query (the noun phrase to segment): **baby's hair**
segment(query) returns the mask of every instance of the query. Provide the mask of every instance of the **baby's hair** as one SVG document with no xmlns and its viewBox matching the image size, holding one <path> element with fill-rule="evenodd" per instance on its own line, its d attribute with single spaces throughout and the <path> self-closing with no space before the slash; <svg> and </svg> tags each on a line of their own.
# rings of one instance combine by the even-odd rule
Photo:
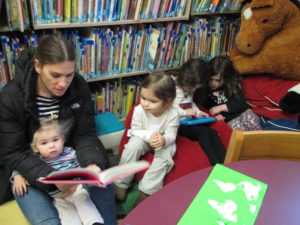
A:
<svg viewBox="0 0 300 225">
<path fill-rule="evenodd" d="M 176 71 L 172 74 L 176 77 L 176 82 L 178 86 L 182 88 L 184 86 L 195 87 L 196 85 L 200 85 L 205 84 L 205 79 L 207 75 L 208 67 L 207 63 L 204 59 L 200 58 L 192 58 L 187 61 Z"/>
<path fill-rule="evenodd" d="M 51 114 L 51 116 L 42 118 L 40 120 L 40 125 L 38 129 L 34 133 L 32 141 L 31 146 L 35 146 L 37 141 L 38 136 L 41 131 L 45 131 L 49 126 L 52 127 L 56 127 L 59 131 L 61 136 L 65 139 L 66 136 L 69 130 L 71 124 L 67 121 L 62 121 L 64 122 L 58 121 L 58 116 L 55 114 Z"/>
<path fill-rule="evenodd" d="M 242 89 L 241 86 L 241 82 L 239 73 L 235 70 L 233 64 L 231 60 L 228 56 L 217 56 L 215 57 L 209 61 L 209 73 L 208 80 L 211 78 L 209 77 L 219 74 L 224 81 L 224 82 L 223 86 L 227 89 L 230 97 L 232 97 Z"/>
<path fill-rule="evenodd" d="M 161 100 L 165 102 L 173 101 L 176 95 L 176 88 L 175 83 L 171 76 L 168 73 L 164 72 L 154 72 L 146 77 L 142 83 L 141 86 L 143 88 L 149 88 L 153 89 L 153 91 L 156 97 Z"/>
<path fill-rule="evenodd" d="M 67 61 L 75 61 L 76 56 L 74 48 L 69 40 L 62 36 L 49 35 L 44 37 L 43 37 L 40 41 L 34 53 L 34 59 L 37 59 L 42 67 L 46 64 L 53 64 L 62 62 Z"/>
</svg>

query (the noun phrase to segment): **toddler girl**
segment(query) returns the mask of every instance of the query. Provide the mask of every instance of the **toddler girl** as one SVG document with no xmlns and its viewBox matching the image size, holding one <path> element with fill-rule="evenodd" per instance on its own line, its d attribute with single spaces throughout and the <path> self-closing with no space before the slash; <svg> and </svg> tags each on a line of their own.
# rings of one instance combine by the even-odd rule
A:
<svg viewBox="0 0 300 225">
<path fill-rule="evenodd" d="M 140 104 L 135 107 L 134 110 L 130 129 L 127 134 L 130 138 L 127 144 L 126 144 L 120 160 L 120 164 L 136 161 L 147 152 L 154 152 L 154 158 L 150 167 L 144 175 L 138 186 L 139 190 L 139 194 L 135 204 L 136 205 L 155 192 L 163 186 L 163 181 L 165 176 L 172 168 L 174 163 L 172 158 L 175 154 L 176 150 L 176 146 L 175 142 L 179 123 L 179 117 L 178 112 L 172 105 L 176 93 L 174 80 L 166 73 L 162 72 L 156 72 L 146 77 L 141 86 L 141 95 Z M 123 178 L 115 182 L 116 196 L 118 200 L 125 200 L 127 189 L 128 189 L 133 178 L 133 176 L 128 176 L 130 177 Z"/>
<path fill-rule="evenodd" d="M 37 154 L 37 156 L 54 168 L 58 170 L 63 170 L 80 167 L 77 159 L 75 150 L 70 147 L 64 147 L 65 134 L 64 136 L 64 127 L 55 120 L 56 115 L 52 115 L 51 118 L 45 118 L 40 121 L 41 124 L 34 134 L 31 146 L 33 152 Z M 87 190 L 81 185 L 77 185 L 75 193 L 67 197 L 63 197 L 64 193 L 58 190 L 49 193 L 54 199 L 54 204 L 58 211 L 62 225 L 70 225 L 68 224 L 77 225 L 97 225 L 104 224 L 103 219 L 92 201 Z M 27 190 L 28 182 L 23 177 L 15 171 L 12 176 L 13 182 L 13 192 L 19 195 L 23 195 Z"/>
</svg>

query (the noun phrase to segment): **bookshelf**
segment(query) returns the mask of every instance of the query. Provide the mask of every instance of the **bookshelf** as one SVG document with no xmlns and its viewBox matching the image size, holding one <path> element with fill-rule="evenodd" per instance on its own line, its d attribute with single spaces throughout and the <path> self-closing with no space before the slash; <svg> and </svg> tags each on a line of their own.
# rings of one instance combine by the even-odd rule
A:
<svg viewBox="0 0 300 225">
<path fill-rule="evenodd" d="M 51 33 L 60 33 L 68 37 L 76 47 L 77 56 L 76 71 L 84 77 L 90 85 L 95 103 L 104 105 L 100 107 L 95 106 L 95 112 L 112 112 L 119 114 L 118 118 L 124 118 L 127 113 L 123 111 L 126 107 L 128 86 L 134 87 L 133 104 L 139 99 L 139 84 L 143 76 L 153 70 L 168 70 L 176 68 L 192 57 L 203 57 L 208 58 L 212 55 L 225 54 L 232 48 L 235 35 L 238 29 L 238 19 L 228 20 L 223 18 L 230 17 L 238 17 L 239 13 L 235 11 L 211 12 L 193 11 L 196 1 L 186 0 L 120 0 L 104 1 L 109 9 L 113 3 L 119 4 L 125 2 L 132 2 L 133 12 L 138 2 L 142 2 L 140 14 L 132 13 L 127 18 L 121 18 L 121 14 L 117 17 L 108 14 L 99 21 L 93 17 L 84 20 L 72 19 L 66 21 L 64 17 L 55 15 L 51 20 L 49 12 L 43 15 L 36 13 L 38 3 L 46 0 L 27 0 L 31 27 L 20 32 L 13 32 L 8 26 L 0 26 L 2 53 L 0 50 L 0 88 L 13 77 L 14 63 L 23 48 L 36 45 L 40 36 Z M 184 6 L 183 12 L 164 13 L 159 7 L 157 17 L 148 12 L 148 16 L 141 16 L 143 7 L 151 7 L 151 3 L 158 3 L 160 8 L 167 2 Z M 92 2 L 101 2 L 101 0 L 48 0 L 61 6 L 58 11 L 62 12 L 62 4 L 74 3 L 79 4 L 88 4 Z M 149 51 L 152 41 L 157 40 L 157 45 L 152 67 L 149 66 Z M 69 5 L 71 11 L 68 16 L 71 16 L 74 9 Z M 23 43 L 17 41 L 23 38 Z M 25 0 L 12 0 L 21 2 Z M 46 13 L 48 9 L 42 11 Z M 125 46 L 129 46 L 126 51 Z"/>
</svg>

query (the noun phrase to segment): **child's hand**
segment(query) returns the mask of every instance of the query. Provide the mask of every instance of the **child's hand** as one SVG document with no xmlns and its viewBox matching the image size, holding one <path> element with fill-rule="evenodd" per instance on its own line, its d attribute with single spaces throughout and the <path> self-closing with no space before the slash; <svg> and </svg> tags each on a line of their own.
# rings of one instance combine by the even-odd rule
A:
<svg viewBox="0 0 300 225">
<path fill-rule="evenodd" d="M 197 113 L 194 109 L 190 108 L 189 109 L 185 109 L 186 114 L 190 116 L 196 116 Z"/>
<path fill-rule="evenodd" d="M 29 186 L 30 185 L 26 179 L 21 175 L 16 175 L 13 177 L 14 181 L 13 186 L 12 188 L 14 193 L 15 193 L 20 196 L 22 196 L 26 191 L 27 193 L 27 186 Z"/>
<path fill-rule="evenodd" d="M 197 116 L 198 118 L 201 117 L 208 117 L 210 116 L 206 113 L 201 111 Z"/>
<path fill-rule="evenodd" d="M 226 104 L 224 104 L 216 106 L 212 107 L 209 111 L 211 115 L 212 114 L 214 116 L 221 113 L 222 112 L 228 112 L 228 109 Z"/>
<path fill-rule="evenodd" d="M 161 148 L 165 146 L 166 142 L 164 136 L 158 132 L 154 132 L 151 136 L 150 139 L 150 143 L 149 143 L 152 148 L 156 151 L 160 150 Z"/>
<path fill-rule="evenodd" d="M 71 195 L 76 191 L 78 184 L 55 184 L 58 189 L 61 190 L 61 195 L 60 193 L 59 198 L 63 198 L 67 197 Z"/>
<path fill-rule="evenodd" d="M 221 114 L 219 114 L 215 116 L 216 120 L 220 121 L 224 121 L 225 119 L 225 117 Z"/>
</svg>

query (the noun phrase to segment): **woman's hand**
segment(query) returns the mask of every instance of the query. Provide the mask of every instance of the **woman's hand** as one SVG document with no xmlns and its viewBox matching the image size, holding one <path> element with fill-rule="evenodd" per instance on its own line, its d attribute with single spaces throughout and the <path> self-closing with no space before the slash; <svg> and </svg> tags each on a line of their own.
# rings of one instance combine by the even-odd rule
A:
<svg viewBox="0 0 300 225">
<path fill-rule="evenodd" d="M 18 174 L 13 177 L 14 181 L 12 189 L 13 189 L 13 193 L 15 193 L 20 196 L 22 196 L 26 191 L 27 193 L 27 186 L 31 185 L 28 182 L 22 175 Z"/>
<path fill-rule="evenodd" d="M 86 167 L 86 169 L 88 169 L 96 173 L 97 174 L 101 173 L 101 171 L 100 167 L 99 167 L 95 164 L 91 164 Z M 99 184 L 85 184 L 88 186 L 94 186 L 101 187 L 105 187 L 105 185 Z"/>
<path fill-rule="evenodd" d="M 98 174 L 101 172 L 100 166 L 99 168 L 96 164 L 91 164 L 87 166 L 86 169 L 90 170 Z"/>
</svg>

